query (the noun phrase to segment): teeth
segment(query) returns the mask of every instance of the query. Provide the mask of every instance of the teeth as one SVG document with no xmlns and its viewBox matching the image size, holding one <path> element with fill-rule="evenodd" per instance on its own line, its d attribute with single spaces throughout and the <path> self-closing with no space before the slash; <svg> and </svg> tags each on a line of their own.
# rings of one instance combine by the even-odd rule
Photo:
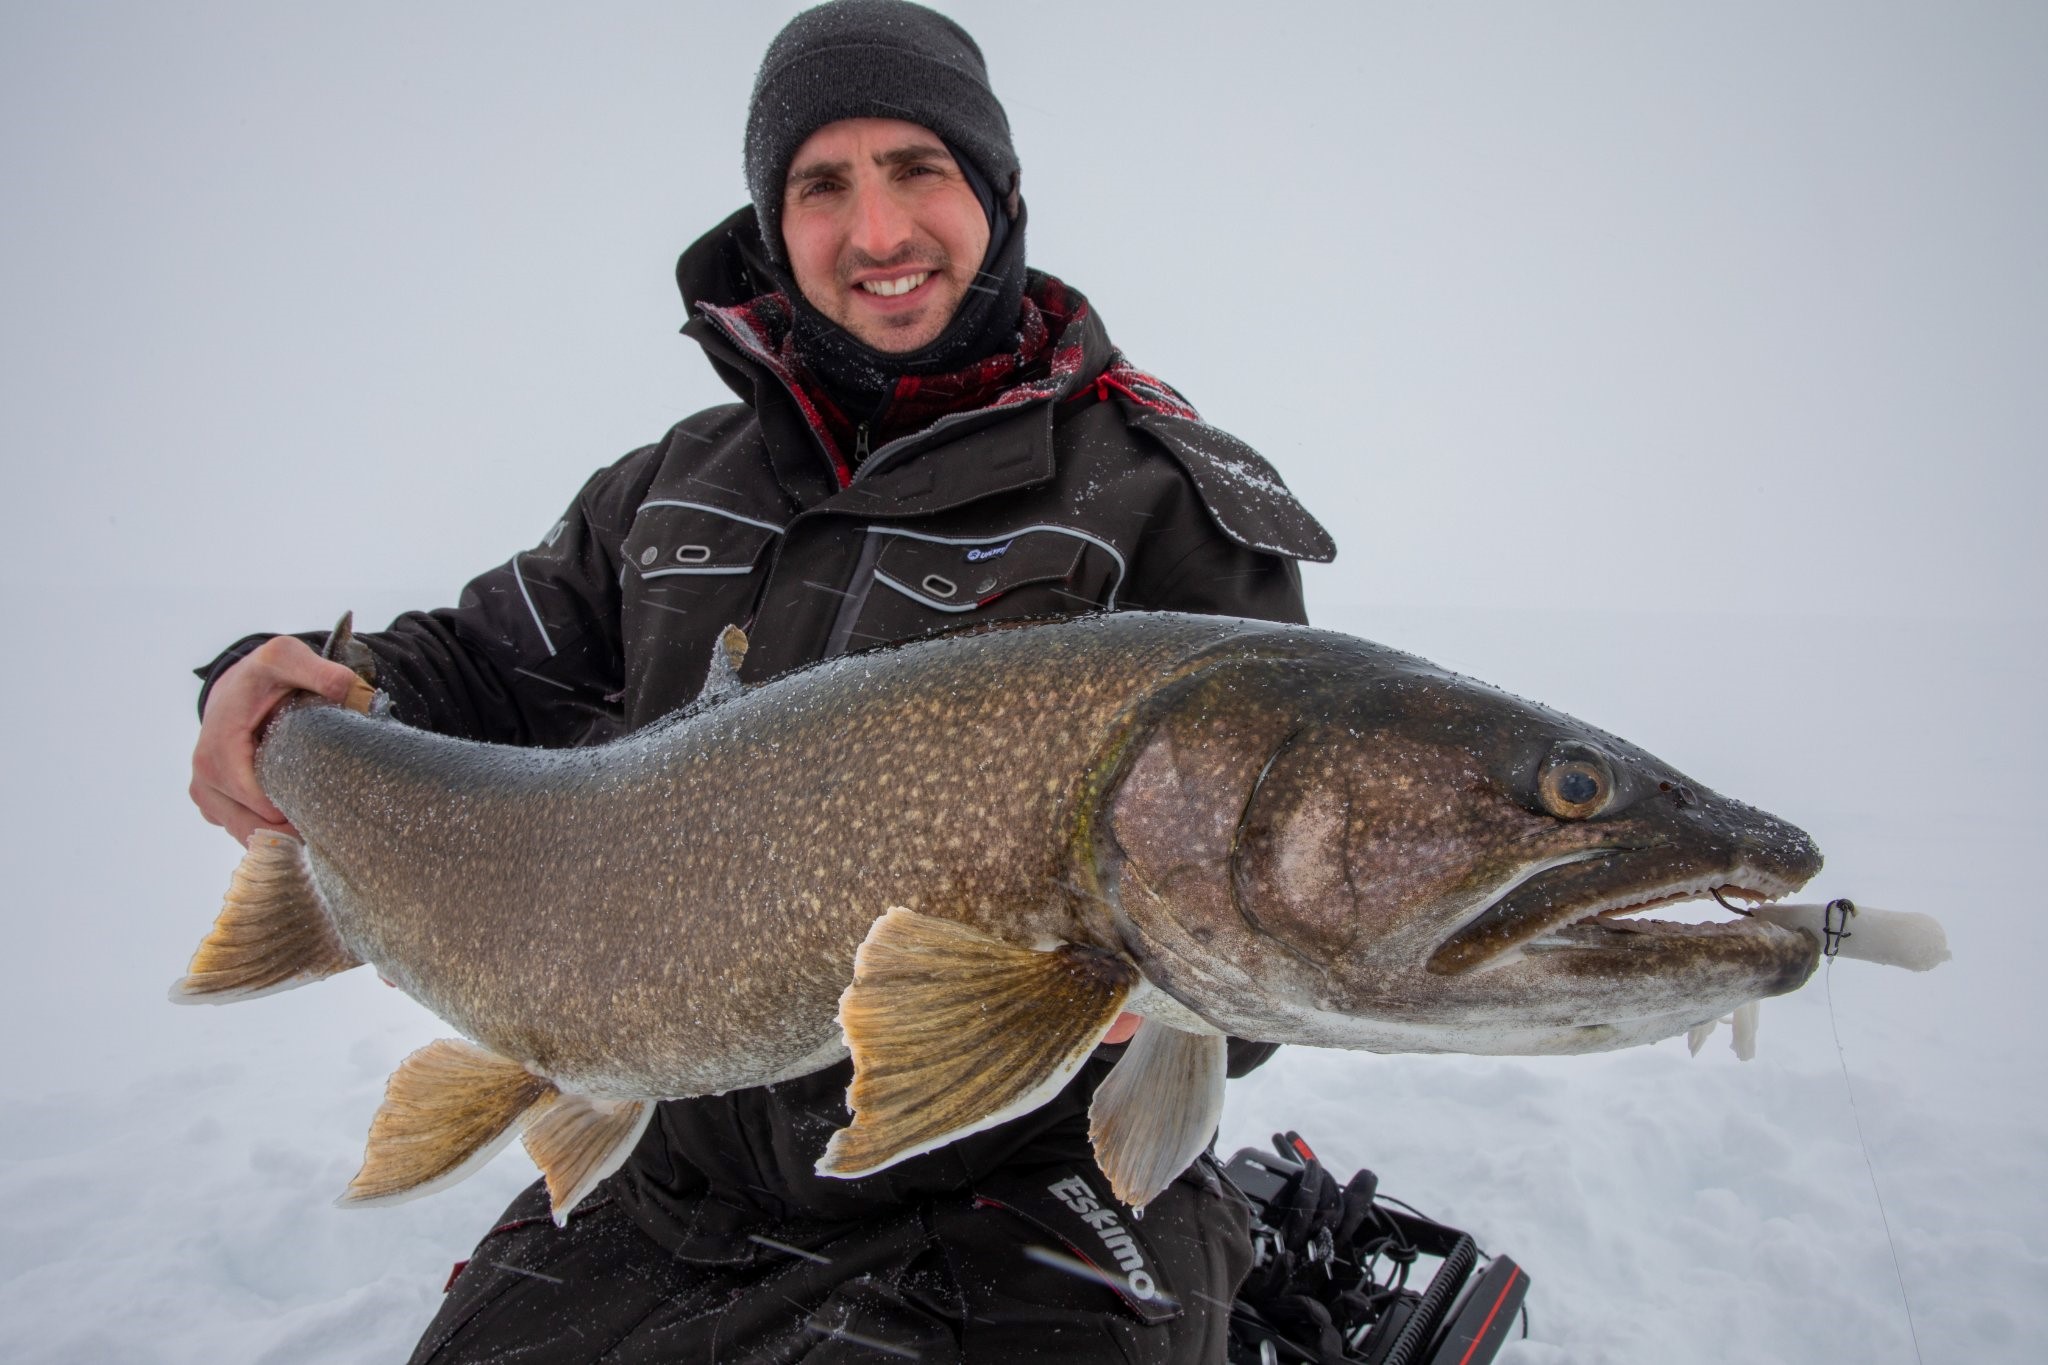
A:
<svg viewBox="0 0 2048 1365">
<path fill-rule="evenodd" d="M 864 281 L 859 285 L 863 290 L 877 296 L 892 297 L 907 293 L 919 286 L 929 278 L 930 272 L 922 272 L 894 280 L 874 281 Z"/>
<path fill-rule="evenodd" d="M 1736 901 L 1753 906 L 1766 904 L 1775 899 L 1774 894 L 1716 881 L 1674 890 L 1652 899 L 1606 906 L 1595 910 L 1586 919 L 1597 919 L 1611 927 L 1620 923 L 1624 917 L 1638 915 L 1649 910 L 1672 904 L 1710 898 L 1718 899 L 1723 906 L 1740 914 L 1749 914 Z"/>
</svg>

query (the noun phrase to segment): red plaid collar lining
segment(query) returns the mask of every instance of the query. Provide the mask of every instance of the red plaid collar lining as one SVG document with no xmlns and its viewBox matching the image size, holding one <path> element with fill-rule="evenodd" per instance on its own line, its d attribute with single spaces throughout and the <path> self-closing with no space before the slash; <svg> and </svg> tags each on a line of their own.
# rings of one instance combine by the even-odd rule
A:
<svg viewBox="0 0 2048 1365">
<path fill-rule="evenodd" d="M 1198 421 L 1196 410 L 1172 387 L 1131 365 L 1119 351 L 1112 350 L 1109 363 L 1091 379 L 1082 379 L 1084 322 L 1091 312 L 1085 297 L 1054 277 L 1033 272 L 1021 307 L 1018 349 L 990 356 L 951 374 L 900 378 L 883 418 L 874 425 L 890 439 L 924 429 L 943 416 L 1005 408 L 1044 399 L 1075 400 L 1091 395 L 1106 402 L 1114 391 L 1144 408 Z M 795 351 L 787 298 L 777 291 L 729 308 L 703 303 L 699 310 L 748 356 L 776 376 L 791 395 L 817 439 L 841 489 L 850 485 L 856 426 L 809 373 Z"/>
</svg>

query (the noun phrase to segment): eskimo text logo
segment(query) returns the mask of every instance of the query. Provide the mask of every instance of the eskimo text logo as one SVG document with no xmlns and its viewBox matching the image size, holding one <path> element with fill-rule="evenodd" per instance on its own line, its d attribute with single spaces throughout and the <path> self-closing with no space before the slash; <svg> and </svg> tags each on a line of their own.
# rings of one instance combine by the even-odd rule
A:
<svg viewBox="0 0 2048 1365">
<path fill-rule="evenodd" d="M 1076 1174 L 1053 1183 L 1048 1189 L 1096 1232 L 1125 1275 L 1129 1291 L 1135 1299 L 1150 1300 L 1158 1293 L 1154 1279 L 1145 1267 L 1144 1258 L 1138 1244 L 1124 1228 L 1113 1210 L 1103 1207 L 1088 1184 Z"/>
</svg>

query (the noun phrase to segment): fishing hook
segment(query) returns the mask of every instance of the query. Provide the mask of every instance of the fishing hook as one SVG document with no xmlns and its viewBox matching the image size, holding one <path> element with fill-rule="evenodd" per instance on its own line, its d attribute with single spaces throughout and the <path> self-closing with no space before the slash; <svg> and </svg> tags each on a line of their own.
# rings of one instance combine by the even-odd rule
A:
<svg viewBox="0 0 2048 1365">
<path fill-rule="evenodd" d="M 1736 914 L 1746 917 L 1753 916 L 1754 911 L 1731 903 L 1724 898 L 1719 888 L 1711 888 L 1710 894 L 1722 907 Z"/>
</svg>

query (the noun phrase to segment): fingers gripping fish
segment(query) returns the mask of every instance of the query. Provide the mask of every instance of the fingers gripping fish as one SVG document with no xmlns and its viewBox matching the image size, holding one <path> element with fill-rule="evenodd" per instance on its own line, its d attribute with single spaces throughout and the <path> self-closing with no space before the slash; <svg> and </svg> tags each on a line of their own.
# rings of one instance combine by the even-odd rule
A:
<svg viewBox="0 0 2048 1365">
<path fill-rule="evenodd" d="M 285 989 L 367 962 L 472 1040 L 431 1044 L 395 1073 L 345 1203 L 406 1198 L 461 1178 L 517 1132 L 547 1177 L 558 1218 L 625 1159 L 658 1101 L 794 1079 L 852 1055 L 851 1123 L 832 1137 L 818 1169 L 846 1178 L 874 1171 L 1033 1109 L 1060 1091 L 1125 1009 L 1145 1020 L 1092 1103 L 1093 1145 L 1120 1199 L 1144 1205 L 1204 1148 L 1220 1115 L 1226 1037 L 1381 1051 L 1565 1054 L 1654 1042 L 1804 982 L 1820 956 L 1816 933 L 1755 918 L 1667 925 L 1622 916 L 1711 892 L 1765 902 L 1795 891 L 1821 866 L 1813 841 L 1789 824 L 1709 791 L 1627 742 L 1384 646 L 1308 627 L 1175 614 L 1125 613 L 946 637 L 838 659 L 742 691 L 735 672 L 744 637 L 731 630 L 698 704 L 603 748 L 539 752 L 448 739 L 351 707 L 299 702 L 280 710 L 258 752 L 263 788 L 302 836 L 258 835 L 175 999 L 219 1002 Z M 348 659 L 346 621 L 329 652 Z"/>
</svg>

